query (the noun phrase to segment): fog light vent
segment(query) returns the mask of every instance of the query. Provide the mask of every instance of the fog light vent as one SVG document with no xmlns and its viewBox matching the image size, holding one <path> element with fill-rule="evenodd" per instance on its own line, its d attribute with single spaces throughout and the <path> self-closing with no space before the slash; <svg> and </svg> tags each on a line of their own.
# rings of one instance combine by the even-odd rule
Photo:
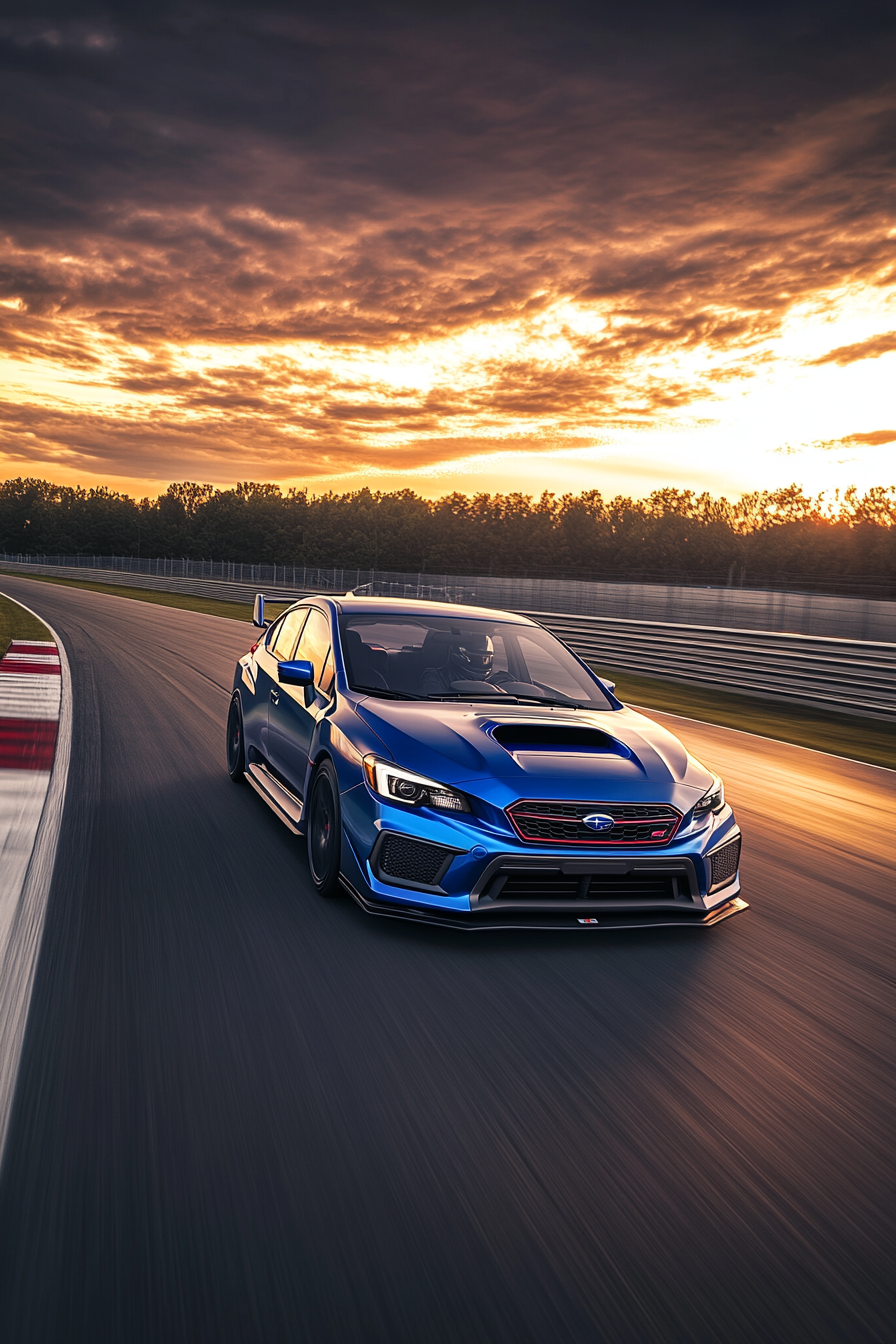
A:
<svg viewBox="0 0 896 1344">
<path fill-rule="evenodd" d="M 455 851 L 442 846 L 420 842 L 404 836 L 387 833 L 382 841 L 377 858 L 377 864 L 380 873 L 384 879 L 393 878 L 426 886 L 435 886 Z"/>
<path fill-rule="evenodd" d="M 736 874 L 738 869 L 741 844 L 741 839 L 739 835 L 735 840 L 711 854 L 711 888 L 715 889 L 731 881 Z"/>
</svg>

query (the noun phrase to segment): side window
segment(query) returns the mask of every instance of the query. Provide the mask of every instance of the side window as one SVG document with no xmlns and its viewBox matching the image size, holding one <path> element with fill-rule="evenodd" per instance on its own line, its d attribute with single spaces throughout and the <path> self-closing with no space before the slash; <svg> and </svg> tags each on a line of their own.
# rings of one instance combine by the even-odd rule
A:
<svg viewBox="0 0 896 1344">
<path fill-rule="evenodd" d="M 268 652 L 273 653 L 274 642 L 277 640 L 284 618 L 280 617 L 268 629 L 263 635 L 264 647 Z"/>
<path fill-rule="evenodd" d="M 332 648 L 329 649 L 320 682 L 320 689 L 328 698 L 332 696 L 333 684 L 335 680 L 335 665 L 333 657 Z"/>
<path fill-rule="evenodd" d="M 305 607 L 290 611 L 284 617 L 277 630 L 270 648 L 273 656 L 279 661 L 286 661 L 291 659 L 309 609 Z"/>
<path fill-rule="evenodd" d="M 328 694 L 330 690 L 324 687 L 325 671 L 328 661 L 332 666 L 332 660 L 330 656 L 331 638 L 329 621 L 319 609 L 311 608 L 295 655 L 296 659 L 307 660 L 312 663 L 314 670 L 314 683 Z"/>
</svg>

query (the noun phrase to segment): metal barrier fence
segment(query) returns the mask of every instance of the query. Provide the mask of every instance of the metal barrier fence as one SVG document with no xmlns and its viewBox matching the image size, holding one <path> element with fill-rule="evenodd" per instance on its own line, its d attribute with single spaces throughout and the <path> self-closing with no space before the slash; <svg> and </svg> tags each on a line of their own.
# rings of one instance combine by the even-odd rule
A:
<svg viewBox="0 0 896 1344">
<path fill-rule="evenodd" d="M 896 716 L 893 691 L 896 684 L 896 644 L 832 639 L 764 632 L 594 618 L 531 611 L 522 613 L 544 625 L 571 647 L 585 661 L 604 668 L 794 702 L 840 712 L 892 719 Z"/>
<path fill-rule="evenodd" d="M 38 572 L 62 572 L 66 570 L 104 570 L 103 582 L 111 582 L 110 573 L 126 575 L 131 586 L 142 586 L 141 578 L 251 586 L 290 592 L 343 592 L 374 582 L 378 591 L 401 595 L 465 601 L 506 610 L 529 610 L 736 629 L 749 629 L 857 640 L 890 641 L 896 637 L 896 602 L 822 594 L 754 589 L 673 585 L 414 573 L 397 573 L 357 569 L 281 566 L 175 559 L 151 559 L 135 557 L 2 555 L 0 565 L 26 565 Z"/>
<path fill-rule="evenodd" d="M 513 608 L 539 622 L 569 644 L 579 655 L 607 673 L 625 671 L 674 681 L 715 687 L 850 713 L 889 719 L 896 717 L 893 691 L 896 680 L 896 643 L 812 636 L 663 621 L 634 620 L 517 606 Z M 5 560 L 1 567 L 20 573 L 41 574 L 180 593 L 246 604 L 247 612 L 262 580 L 251 583 L 205 578 Z M 401 595 L 484 602 L 480 596 L 458 586 L 453 592 L 427 584 L 405 585 Z M 305 592 L 322 591 L 322 584 L 303 589 L 267 584 L 264 589 L 269 600 L 294 600 Z M 375 589 L 382 592 L 383 580 L 376 580 Z"/>
</svg>

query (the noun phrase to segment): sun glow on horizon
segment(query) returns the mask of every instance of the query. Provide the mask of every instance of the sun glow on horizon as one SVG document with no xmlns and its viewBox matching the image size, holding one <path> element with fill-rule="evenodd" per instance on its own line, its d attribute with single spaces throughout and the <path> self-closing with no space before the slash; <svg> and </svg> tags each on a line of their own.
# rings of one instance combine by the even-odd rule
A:
<svg viewBox="0 0 896 1344">
<path fill-rule="evenodd" d="M 639 326 L 607 304 L 539 294 L 535 310 L 450 332 L 378 343 L 301 340 L 170 340 L 137 343 L 78 318 L 59 315 L 52 320 L 53 348 L 46 350 L 37 339 L 0 358 L 5 400 L 40 417 L 113 418 L 120 431 L 130 426 L 141 437 L 178 435 L 198 460 L 187 473 L 225 486 L 239 474 L 326 489 L 353 489 L 366 482 L 388 490 L 409 483 L 424 494 L 489 487 L 579 490 L 599 485 L 602 472 L 624 481 L 630 460 L 629 491 L 640 495 L 661 484 L 685 480 L 738 491 L 799 479 L 811 489 L 881 482 L 892 450 L 885 444 L 861 444 L 850 437 L 892 427 L 896 352 L 872 348 L 896 327 L 894 291 L 865 284 L 839 287 L 794 304 L 774 332 L 741 331 L 721 341 L 713 333 L 736 322 L 737 312 L 703 314 L 711 334 L 639 341 Z M 73 454 L 60 444 L 44 460 L 57 474 L 157 488 L 170 472 L 135 477 L 81 445 Z M 9 315 L 28 316 L 22 300 L 5 301 Z M 305 453 L 314 453 L 313 466 L 295 471 Z M 15 474 L 17 462 L 6 455 L 6 473 Z"/>
</svg>

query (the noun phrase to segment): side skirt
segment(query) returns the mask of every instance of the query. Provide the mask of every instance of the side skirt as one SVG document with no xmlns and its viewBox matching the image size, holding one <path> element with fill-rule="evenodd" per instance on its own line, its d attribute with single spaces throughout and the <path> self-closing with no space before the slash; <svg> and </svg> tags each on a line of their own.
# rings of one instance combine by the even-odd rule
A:
<svg viewBox="0 0 896 1344">
<path fill-rule="evenodd" d="M 246 768 L 245 777 L 255 790 L 293 834 L 300 834 L 299 826 L 302 817 L 303 803 L 288 790 L 261 764 L 251 763 Z"/>
</svg>

